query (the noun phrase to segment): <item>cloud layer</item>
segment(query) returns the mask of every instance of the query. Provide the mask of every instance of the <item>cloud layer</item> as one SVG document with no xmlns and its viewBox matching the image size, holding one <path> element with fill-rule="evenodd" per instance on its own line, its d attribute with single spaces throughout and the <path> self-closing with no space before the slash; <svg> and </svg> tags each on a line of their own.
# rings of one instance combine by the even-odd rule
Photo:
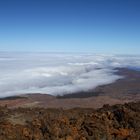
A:
<svg viewBox="0 0 140 140">
<path fill-rule="evenodd" d="M 114 68 L 122 68 L 127 67 L 136 68 L 140 68 L 140 56 L 127 56 L 106 55 L 84 54 L 74 54 L 52 53 L 5 53 L 1 52 L 0 55 L 0 97 L 4 97 L 14 95 L 18 95 L 28 93 L 44 93 L 54 95 L 72 93 L 70 92 L 85 91 L 97 87 L 97 86 L 111 83 L 118 79 L 123 78 L 113 72 L 117 71 Z"/>
</svg>

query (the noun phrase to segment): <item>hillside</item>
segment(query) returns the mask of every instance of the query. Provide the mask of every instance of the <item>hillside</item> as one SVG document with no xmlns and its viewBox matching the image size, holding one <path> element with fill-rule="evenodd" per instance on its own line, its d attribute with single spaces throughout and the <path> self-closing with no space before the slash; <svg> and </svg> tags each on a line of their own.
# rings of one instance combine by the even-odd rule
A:
<svg viewBox="0 0 140 140">
<path fill-rule="evenodd" d="M 0 107 L 0 140 L 140 140 L 140 102 L 134 103 L 135 102 L 122 105 L 113 105 L 115 106 L 104 105 L 103 108 L 97 110 L 91 109 L 78 108 L 66 110 L 62 109 L 56 109 L 34 108 L 18 108 L 10 109 L 6 107 Z"/>
</svg>

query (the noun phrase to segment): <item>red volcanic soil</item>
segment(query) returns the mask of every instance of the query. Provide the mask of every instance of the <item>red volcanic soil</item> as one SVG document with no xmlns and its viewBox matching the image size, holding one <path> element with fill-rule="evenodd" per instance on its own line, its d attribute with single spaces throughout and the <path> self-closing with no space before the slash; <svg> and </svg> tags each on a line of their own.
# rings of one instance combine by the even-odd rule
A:
<svg viewBox="0 0 140 140">
<path fill-rule="evenodd" d="M 66 110 L 62 109 L 56 109 L 34 108 L 14 108 L 10 109 L 6 107 L 0 107 L 0 140 L 140 140 L 140 102 L 135 103 L 129 103 L 122 105 L 113 105 L 115 106 L 104 105 L 104 107 L 96 110 L 95 109 L 81 108 L 75 108 Z"/>
<path fill-rule="evenodd" d="M 16 98 L 10 99 L 6 98 L 2 100 L 0 100 L 0 106 L 8 106 L 9 108 L 20 107 L 36 107 L 55 108 L 63 108 L 65 109 L 77 107 L 88 108 L 99 108 L 106 104 L 114 105 L 115 104 L 122 104 L 128 102 L 136 101 L 140 100 L 140 71 L 138 71 L 127 69 L 118 69 L 117 74 L 120 75 L 124 76 L 124 78 L 116 81 L 116 82 L 106 85 L 97 87 L 97 88 L 86 92 L 82 92 L 64 95 L 65 96 L 59 96 L 57 97 L 45 94 L 28 94 L 23 96 L 23 98 Z"/>
</svg>

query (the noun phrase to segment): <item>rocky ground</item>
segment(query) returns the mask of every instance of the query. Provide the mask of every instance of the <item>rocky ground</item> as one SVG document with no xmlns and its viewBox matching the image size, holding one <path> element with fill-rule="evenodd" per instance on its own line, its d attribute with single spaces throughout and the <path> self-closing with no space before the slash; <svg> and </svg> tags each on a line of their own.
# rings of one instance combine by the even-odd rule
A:
<svg viewBox="0 0 140 140">
<path fill-rule="evenodd" d="M 115 106 L 104 105 L 104 107 L 97 110 L 85 108 L 78 108 L 66 110 L 62 109 L 55 109 L 33 108 L 16 108 L 10 109 L 6 107 L 0 107 L 0 140 L 140 140 L 140 102 L 135 103 L 129 103 L 122 105 L 113 105 Z"/>
<path fill-rule="evenodd" d="M 122 69 L 117 71 L 118 74 L 126 77 L 111 84 L 98 87 L 95 89 L 85 92 L 81 92 L 57 97 L 45 94 L 27 94 L 19 97 L 17 96 L 0 99 L 0 140 L 140 140 L 140 71 L 131 70 L 127 69 Z"/>
</svg>

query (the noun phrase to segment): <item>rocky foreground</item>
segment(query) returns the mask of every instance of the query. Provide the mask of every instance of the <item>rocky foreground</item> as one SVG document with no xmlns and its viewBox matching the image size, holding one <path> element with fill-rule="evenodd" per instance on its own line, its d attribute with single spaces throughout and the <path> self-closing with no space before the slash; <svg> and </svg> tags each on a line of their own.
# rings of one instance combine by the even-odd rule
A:
<svg viewBox="0 0 140 140">
<path fill-rule="evenodd" d="M 115 106 L 104 105 L 103 108 L 97 110 L 91 109 L 86 109 L 78 108 L 66 110 L 62 109 L 56 109 L 34 108 L 16 108 L 10 109 L 6 107 L 0 107 L 0 140 L 140 140 L 140 102 L 136 103 L 130 103 L 122 105 L 113 105 Z"/>
</svg>

